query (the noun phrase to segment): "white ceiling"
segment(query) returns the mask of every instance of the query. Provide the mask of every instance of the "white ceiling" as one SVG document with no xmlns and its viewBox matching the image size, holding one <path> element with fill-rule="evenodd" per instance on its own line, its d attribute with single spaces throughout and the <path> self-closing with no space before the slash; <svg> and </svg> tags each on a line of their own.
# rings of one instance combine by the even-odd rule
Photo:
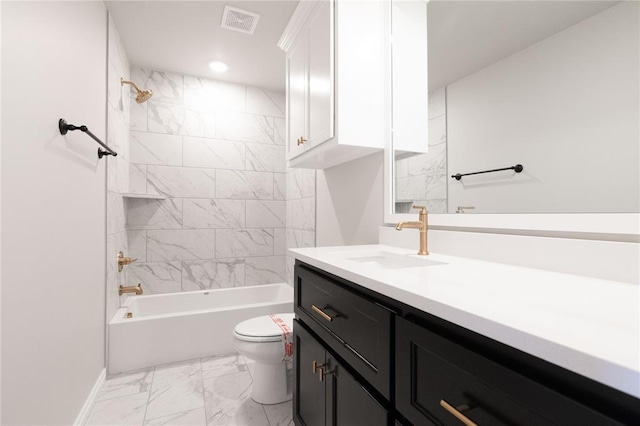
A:
<svg viewBox="0 0 640 426">
<path fill-rule="evenodd" d="M 285 56 L 276 44 L 297 4 L 297 0 L 283 1 L 258 0 L 254 1 L 106 1 L 107 8 L 111 13 L 132 65 L 152 69 L 206 77 L 273 89 L 284 90 L 285 76 Z M 220 28 L 223 9 L 226 4 L 260 14 L 260 18 L 254 35 L 245 34 Z M 208 63 L 214 60 L 223 61 L 229 65 L 229 70 L 223 74 L 217 74 L 210 70 Z"/>
<path fill-rule="evenodd" d="M 429 91 L 434 90 L 447 85 L 490 65 L 619 3 L 619 0 L 601 1 L 586 0 L 582 1 L 476 1 L 432 0 L 428 5 Z"/>
<path fill-rule="evenodd" d="M 105 3 L 111 13 L 132 65 L 153 69 L 206 77 L 280 90 L 284 90 L 285 78 L 284 54 L 276 44 L 297 4 L 297 0 L 274 1 L 268 0 L 240 1 L 111 1 Z M 619 0 L 597 1 L 588 0 L 580 1 L 485 1 L 431 0 L 428 6 L 429 89 L 433 90 L 451 83 L 542 40 L 616 4 Z M 254 36 L 219 28 L 223 10 L 226 4 L 260 14 L 260 19 Z M 230 66 L 225 74 L 216 74 L 207 66 L 211 60 L 221 60 Z"/>
</svg>

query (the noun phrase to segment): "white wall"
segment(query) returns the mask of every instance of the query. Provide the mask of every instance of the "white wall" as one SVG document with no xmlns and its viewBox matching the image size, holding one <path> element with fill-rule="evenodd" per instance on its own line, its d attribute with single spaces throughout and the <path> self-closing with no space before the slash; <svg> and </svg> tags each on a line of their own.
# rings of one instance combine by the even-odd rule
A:
<svg viewBox="0 0 640 426">
<path fill-rule="evenodd" d="M 58 133 L 57 122 L 61 117 L 76 125 L 86 124 L 103 141 L 106 133 L 106 13 L 103 2 L 3 2 L 2 9 L 2 179 L 2 336 L 2 424 L 72 424 L 104 367 L 105 265 L 105 160 L 97 159 L 97 144 L 82 132 L 71 132 L 65 138 Z"/>
<path fill-rule="evenodd" d="M 454 212 L 457 206 L 475 206 L 475 213 L 562 212 L 637 212 L 640 208 L 640 171 L 639 167 L 640 111 L 639 3 L 624 2 L 447 87 L 447 123 L 449 175 L 524 164 L 524 172 L 517 174 L 509 171 L 469 177 L 457 182 L 449 178 L 449 212 Z"/>
<path fill-rule="evenodd" d="M 319 171 L 317 175 L 316 214 L 316 246 L 322 246 L 365 244 L 374 244 L 378 242 L 378 228 L 383 222 L 383 153 L 379 152 L 335 167 Z"/>
</svg>

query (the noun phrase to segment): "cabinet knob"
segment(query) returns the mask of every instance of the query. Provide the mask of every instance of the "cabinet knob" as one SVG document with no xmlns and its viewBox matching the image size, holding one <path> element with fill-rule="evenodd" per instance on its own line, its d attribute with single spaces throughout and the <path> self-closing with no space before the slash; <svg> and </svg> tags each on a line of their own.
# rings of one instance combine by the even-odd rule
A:
<svg viewBox="0 0 640 426">
<path fill-rule="evenodd" d="M 471 406 L 467 404 L 456 407 L 454 407 L 444 400 L 440 400 L 440 405 L 451 414 L 467 426 L 479 426 L 463 414 L 461 412 L 471 409 Z"/>
<path fill-rule="evenodd" d="M 307 141 L 304 137 L 300 137 L 297 141 L 297 144 L 298 146 L 307 142 Z"/>
</svg>

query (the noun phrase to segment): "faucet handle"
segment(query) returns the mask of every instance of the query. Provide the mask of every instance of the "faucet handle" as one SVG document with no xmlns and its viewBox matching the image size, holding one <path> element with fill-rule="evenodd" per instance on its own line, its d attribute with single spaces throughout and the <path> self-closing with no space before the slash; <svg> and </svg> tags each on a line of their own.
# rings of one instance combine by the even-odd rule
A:
<svg viewBox="0 0 640 426">
<path fill-rule="evenodd" d="M 428 212 L 426 206 L 417 205 L 413 205 L 412 208 L 420 210 L 419 214 L 427 214 Z"/>
</svg>

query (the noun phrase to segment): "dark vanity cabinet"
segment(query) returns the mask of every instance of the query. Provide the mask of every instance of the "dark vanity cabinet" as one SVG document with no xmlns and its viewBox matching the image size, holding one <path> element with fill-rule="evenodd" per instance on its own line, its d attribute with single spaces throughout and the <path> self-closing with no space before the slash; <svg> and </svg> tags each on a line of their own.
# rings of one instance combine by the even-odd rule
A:
<svg viewBox="0 0 640 426">
<path fill-rule="evenodd" d="M 347 426 L 352 425 L 386 426 L 388 422 L 388 414 L 386 410 L 347 370 L 343 364 L 320 344 L 318 339 L 311 334 L 297 319 L 294 326 L 294 345 L 295 349 L 294 366 L 295 376 L 294 409 L 296 424 L 302 424 L 308 426 L 343 425 Z"/>
<path fill-rule="evenodd" d="M 295 269 L 295 293 L 294 422 L 298 425 L 341 425 L 345 426 L 404 425 L 537 425 L 640 425 L 640 400 L 567 370 L 328 273 L 297 261 Z"/>
</svg>

